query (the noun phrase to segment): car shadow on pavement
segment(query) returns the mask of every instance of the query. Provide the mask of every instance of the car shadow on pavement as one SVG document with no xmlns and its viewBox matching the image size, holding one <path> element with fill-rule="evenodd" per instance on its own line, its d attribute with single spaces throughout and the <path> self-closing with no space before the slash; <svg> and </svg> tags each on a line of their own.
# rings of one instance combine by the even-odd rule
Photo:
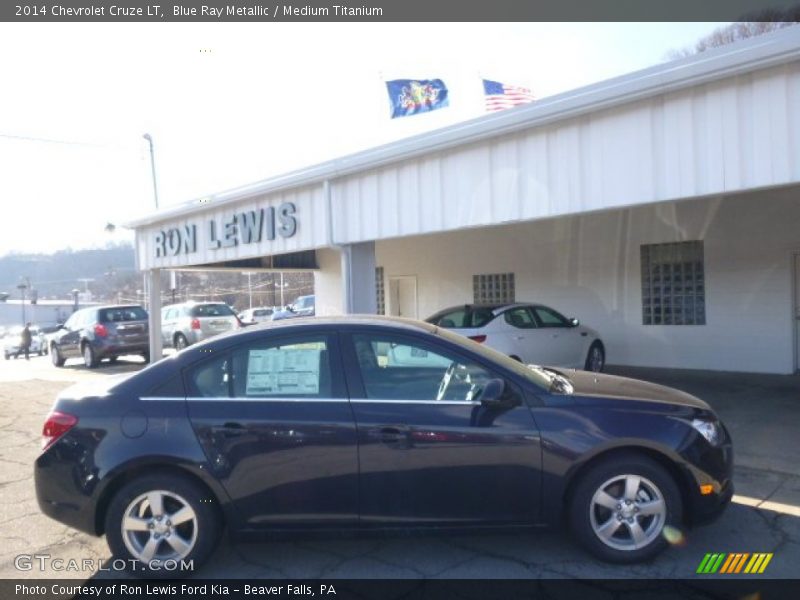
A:
<svg viewBox="0 0 800 600">
<path fill-rule="evenodd" d="M 713 576 L 695 574 L 707 552 L 743 553 L 772 552 L 774 556 L 765 572 L 759 575 L 738 574 L 731 577 L 796 578 L 796 565 L 800 557 L 800 516 L 734 503 L 717 522 L 685 531 L 666 551 L 650 562 L 633 565 L 617 565 L 598 561 L 583 551 L 565 530 L 543 530 L 531 533 L 492 535 L 457 534 L 444 536 L 394 534 L 390 536 L 342 539 L 310 538 L 296 541 L 242 542 L 225 537 L 206 565 L 189 577 L 196 578 L 299 579 L 423 579 L 434 578 L 457 579 L 526 579 L 530 578 L 575 579 L 638 579 L 707 578 Z M 94 577 L 101 579 L 119 577 L 118 573 L 100 572 Z"/>
</svg>

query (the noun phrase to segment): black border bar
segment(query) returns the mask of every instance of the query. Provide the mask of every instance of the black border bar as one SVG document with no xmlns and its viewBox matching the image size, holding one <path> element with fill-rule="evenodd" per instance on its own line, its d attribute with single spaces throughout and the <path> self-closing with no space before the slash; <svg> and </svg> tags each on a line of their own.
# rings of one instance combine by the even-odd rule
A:
<svg viewBox="0 0 800 600">
<path fill-rule="evenodd" d="M 515 21 L 564 22 L 590 21 L 625 22 L 648 21 L 778 21 L 795 20 L 800 12 L 800 3 L 796 0 L 300 0 L 294 3 L 283 0 L 182 0 L 4 0 L 0 4 L 0 21 L 13 22 L 401 22 L 498 22 Z"/>
<path fill-rule="evenodd" d="M 755 578 L 729 578 L 719 577 L 675 580 L 597 580 L 563 579 L 527 580 L 353 580 L 336 579 L 324 580 L 256 579 L 202 580 L 198 579 L 158 581 L 131 579 L 59 580 L 52 579 L 0 580 L 0 598 L 7 600 L 63 600 L 78 599 L 127 600 L 153 599 L 174 600 L 250 600 L 272 598 L 287 600 L 434 600 L 454 598 L 466 600 L 509 600 L 535 598 L 579 599 L 610 598 L 617 600 L 638 600 L 679 598 L 689 600 L 740 600 L 756 598 L 760 600 L 794 600 L 800 596 L 800 580 L 775 580 Z M 77 587 L 83 590 L 76 593 L 59 593 L 58 589 L 73 590 Z"/>
</svg>

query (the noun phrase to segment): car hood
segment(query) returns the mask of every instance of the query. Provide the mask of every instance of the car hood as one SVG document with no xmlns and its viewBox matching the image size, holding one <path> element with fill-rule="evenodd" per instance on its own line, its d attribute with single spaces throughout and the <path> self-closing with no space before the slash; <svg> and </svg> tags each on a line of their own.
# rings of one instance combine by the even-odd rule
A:
<svg viewBox="0 0 800 600">
<path fill-rule="evenodd" d="M 569 380 L 573 387 L 573 396 L 596 397 L 625 400 L 646 401 L 693 407 L 706 410 L 711 409 L 707 403 L 685 392 L 666 386 L 629 378 L 583 371 L 561 371 Z"/>
</svg>

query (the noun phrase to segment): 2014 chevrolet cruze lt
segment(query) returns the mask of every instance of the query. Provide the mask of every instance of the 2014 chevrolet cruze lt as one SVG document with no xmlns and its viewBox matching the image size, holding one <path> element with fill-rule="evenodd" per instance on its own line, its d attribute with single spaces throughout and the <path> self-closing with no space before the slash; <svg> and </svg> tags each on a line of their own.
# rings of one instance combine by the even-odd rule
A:
<svg viewBox="0 0 800 600">
<path fill-rule="evenodd" d="M 46 514 L 77 529 L 106 537 L 115 556 L 155 569 L 168 560 L 193 560 L 196 568 L 212 552 L 224 525 L 236 533 L 342 529 L 533 527 L 568 522 L 576 538 L 595 555 L 608 561 L 633 562 L 651 558 L 666 546 L 669 531 L 718 516 L 732 496 L 732 448 L 728 432 L 706 403 L 684 392 L 639 381 L 593 373 L 529 367 L 474 342 L 426 323 L 375 316 L 283 321 L 218 337 L 158 362 L 131 377 L 95 388 L 74 387 L 60 395 L 44 426 L 44 449 L 34 465 L 38 504 Z"/>
</svg>

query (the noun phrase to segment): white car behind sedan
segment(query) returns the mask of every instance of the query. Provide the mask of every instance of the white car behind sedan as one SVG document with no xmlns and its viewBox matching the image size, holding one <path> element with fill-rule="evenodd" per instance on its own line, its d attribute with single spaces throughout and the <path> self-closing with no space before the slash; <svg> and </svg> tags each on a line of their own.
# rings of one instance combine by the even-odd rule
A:
<svg viewBox="0 0 800 600">
<path fill-rule="evenodd" d="M 605 346 L 596 331 L 580 324 L 577 319 L 568 319 L 550 307 L 538 304 L 516 303 L 512 304 L 484 305 L 477 304 L 456 306 L 443 310 L 428 318 L 427 322 L 453 331 L 499 351 L 526 364 L 532 364 L 581 369 L 598 372 L 602 371 L 605 364 Z"/>
</svg>

